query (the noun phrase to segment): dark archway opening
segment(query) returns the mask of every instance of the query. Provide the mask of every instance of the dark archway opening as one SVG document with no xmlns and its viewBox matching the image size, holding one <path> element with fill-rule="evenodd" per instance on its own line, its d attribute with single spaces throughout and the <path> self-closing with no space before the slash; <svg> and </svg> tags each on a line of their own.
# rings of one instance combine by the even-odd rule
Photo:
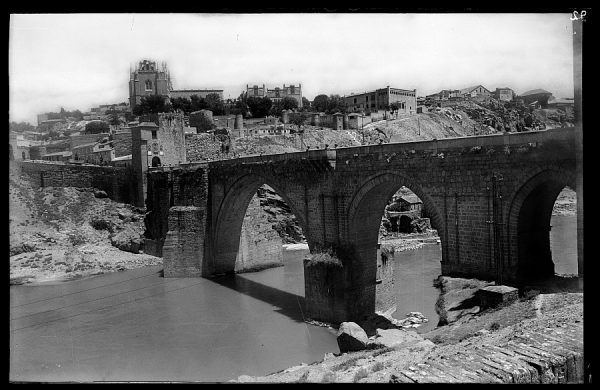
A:
<svg viewBox="0 0 600 390">
<path fill-rule="evenodd" d="M 304 248 L 308 251 L 305 237 L 299 222 L 290 207 L 278 193 L 271 187 L 265 184 L 258 188 L 249 202 L 245 212 L 240 235 L 239 247 L 234 270 L 236 273 L 258 271 L 263 269 L 284 266 L 287 259 L 291 256 L 288 249 L 296 251 Z"/>
<path fill-rule="evenodd" d="M 578 275 L 577 242 L 577 199 L 576 192 L 566 185 L 559 194 L 554 203 L 551 218 L 550 245 L 555 275 L 559 277 L 574 277 Z"/>
<path fill-rule="evenodd" d="M 349 237 L 354 251 L 348 272 L 347 283 L 360 287 L 347 298 L 349 317 L 359 319 L 363 316 L 374 312 L 391 314 L 395 319 L 404 320 L 409 313 L 418 311 L 427 316 L 432 327 L 436 325 L 438 316 L 434 309 L 439 293 L 433 282 L 441 273 L 442 248 L 438 234 L 443 237 L 443 220 L 434 202 L 419 186 L 410 179 L 394 173 L 386 173 L 371 178 L 361 186 L 349 207 L 350 222 Z M 411 233 L 396 233 L 394 219 L 399 220 L 402 214 L 412 218 Z M 387 266 L 383 265 L 386 255 L 393 251 L 392 262 L 387 255 Z M 431 219 L 421 220 L 425 209 Z M 393 283 L 388 282 L 391 275 Z M 389 264 L 393 269 L 389 273 Z M 420 219 L 420 223 L 413 222 Z"/>
<path fill-rule="evenodd" d="M 577 235 L 576 194 L 571 188 L 557 181 L 549 180 L 538 185 L 532 190 L 524 201 L 519 212 L 518 226 L 519 268 L 521 283 L 525 285 L 534 285 L 550 287 L 556 287 L 569 284 L 567 279 L 576 279 L 577 273 Z"/>
<path fill-rule="evenodd" d="M 159 157 L 155 156 L 154 156 L 151 161 L 151 166 L 154 167 L 160 167 L 161 165 L 161 161 Z"/>
</svg>

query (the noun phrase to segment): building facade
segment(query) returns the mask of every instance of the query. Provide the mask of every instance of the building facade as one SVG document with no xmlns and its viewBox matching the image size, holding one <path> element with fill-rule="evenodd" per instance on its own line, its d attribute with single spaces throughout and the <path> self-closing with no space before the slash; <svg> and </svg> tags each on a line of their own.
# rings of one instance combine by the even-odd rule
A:
<svg viewBox="0 0 600 390">
<path fill-rule="evenodd" d="M 170 91 L 172 87 L 169 73 L 165 63 L 162 63 L 160 69 L 155 61 L 147 60 L 143 60 L 138 63 L 138 67 L 134 71 L 130 71 L 129 90 L 129 105 L 132 109 L 141 102 L 141 97 L 155 95 L 168 97 Z"/>
<path fill-rule="evenodd" d="M 150 167 L 155 167 L 174 166 L 187 161 L 186 153 L 184 127 L 184 117 L 182 113 L 162 113 L 155 116 L 152 121 L 145 121 L 132 128 L 132 148 L 131 163 L 136 179 L 138 206 L 143 207 L 146 196 L 147 178 L 146 173 Z"/>
<path fill-rule="evenodd" d="M 137 69 L 130 71 L 129 92 L 129 106 L 131 110 L 140 103 L 142 97 L 154 95 L 161 96 L 168 98 L 174 98 L 181 97 L 189 99 L 193 95 L 197 95 L 205 99 L 208 94 L 216 93 L 223 99 L 223 89 L 188 89 L 174 90 L 172 84 L 170 73 L 165 62 L 160 64 L 160 69 L 155 61 L 147 60 L 143 60 L 138 63 Z"/>
<path fill-rule="evenodd" d="M 256 85 L 251 86 L 247 84 L 246 94 L 248 98 L 253 97 L 260 98 L 267 97 L 274 102 L 281 101 L 283 98 L 288 97 L 295 99 L 298 103 L 298 108 L 302 108 L 302 93 L 301 84 L 298 84 L 298 86 L 292 84 L 287 86 L 284 83 L 282 89 L 278 86 L 274 88 L 270 89 L 264 83 L 262 86 Z"/>
<path fill-rule="evenodd" d="M 509 88 L 496 88 L 494 95 L 495 98 L 502 101 L 512 101 L 512 100 L 514 96 L 514 92 Z"/>
<path fill-rule="evenodd" d="M 492 93 L 487 89 L 481 85 L 476 85 L 478 86 L 475 86 L 463 89 L 460 92 L 462 96 L 463 97 L 467 98 L 472 97 L 470 98 L 486 97 L 490 96 Z"/>
<path fill-rule="evenodd" d="M 412 90 L 408 90 L 396 88 L 392 88 L 388 86 L 385 88 L 379 89 L 369 92 L 358 94 L 353 94 L 344 97 L 350 111 L 357 112 L 368 112 L 382 110 L 389 110 L 391 104 L 396 103 L 400 106 L 398 112 L 403 113 L 412 114 L 416 113 L 417 102 L 416 101 L 416 89 Z"/>
</svg>

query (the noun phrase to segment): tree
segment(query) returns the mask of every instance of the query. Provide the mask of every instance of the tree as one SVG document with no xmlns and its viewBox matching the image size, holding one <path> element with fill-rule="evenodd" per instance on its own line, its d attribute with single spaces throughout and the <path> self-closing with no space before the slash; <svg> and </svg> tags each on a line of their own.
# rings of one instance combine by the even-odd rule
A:
<svg viewBox="0 0 600 390">
<path fill-rule="evenodd" d="M 103 121 L 91 121 L 93 122 L 88 122 L 85 127 L 85 133 L 92 134 L 96 134 L 105 132 L 109 132 L 110 129 L 108 123 L 107 123 Z"/>
<path fill-rule="evenodd" d="M 187 115 L 193 111 L 192 108 L 192 103 L 190 99 L 183 97 L 177 97 L 172 99 L 171 98 L 171 103 L 173 111 L 181 110 Z"/>
<path fill-rule="evenodd" d="M 285 96 L 281 101 L 283 109 L 288 110 L 294 110 L 298 108 L 298 102 L 296 99 L 289 97 Z"/>
<path fill-rule="evenodd" d="M 307 111 L 309 110 L 311 106 L 311 103 L 306 97 L 302 97 L 302 109 Z"/>
<path fill-rule="evenodd" d="M 270 110 L 270 114 L 278 117 L 282 115 L 282 112 L 284 108 L 283 104 L 284 103 L 280 100 L 273 102 L 271 107 Z"/>
<path fill-rule="evenodd" d="M 312 106 L 316 112 L 323 112 L 327 111 L 328 107 L 329 100 L 328 96 L 324 94 L 320 94 L 315 97 L 312 103 Z"/>
<path fill-rule="evenodd" d="M 272 101 L 267 97 L 259 98 L 255 97 L 251 97 L 247 99 L 247 104 L 252 116 L 252 117 L 256 118 L 260 117 L 264 117 L 268 115 L 272 106 Z"/>
<path fill-rule="evenodd" d="M 9 123 L 9 130 L 15 132 L 17 132 L 21 133 L 27 131 L 35 131 L 35 126 L 34 126 L 27 122 L 20 122 L 18 123 L 13 121 Z"/>
<path fill-rule="evenodd" d="M 190 96 L 191 104 L 191 112 L 198 111 L 204 109 L 208 109 L 208 105 L 205 99 L 197 95 L 192 95 Z"/>
<path fill-rule="evenodd" d="M 301 112 L 302 113 L 297 113 L 291 116 L 290 121 L 294 125 L 298 126 L 300 134 L 302 132 L 303 132 L 302 126 L 303 127 L 308 118 L 308 114 Z"/>
<path fill-rule="evenodd" d="M 165 97 L 160 95 L 149 95 L 141 98 L 140 104 L 136 105 L 133 110 L 133 113 L 137 116 L 148 114 L 153 114 L 171 111 L 171 105 L 167 102 Z"/>
<path fill-rule="evenodd" d="M 219 94 L 215 93 L 209 93 L 204 99 L 209 110 L 213 112 L 214 115 L 223 115 L 225 110 L 224 109 L 224 104 Z"/>
<path fill-rule="evenodd" d="M 347 111 L 348 105 L 344 98 L 343 98 L 339 95 L 330 95 L 328 99 L 327 110 L 328 113 L 334 113 L 339 112 L 344 113 Z"/>
</svg>

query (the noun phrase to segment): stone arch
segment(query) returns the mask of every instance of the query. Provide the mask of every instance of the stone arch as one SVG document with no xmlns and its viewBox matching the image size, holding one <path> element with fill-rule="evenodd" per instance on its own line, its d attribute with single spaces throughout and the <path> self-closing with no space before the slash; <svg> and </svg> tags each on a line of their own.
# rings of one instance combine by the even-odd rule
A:
<svg viewBox="0 0 600 390">
<path fill-rule="evenodd" d="M 375 286 L 377 266 L 376 262 L 379 228 L 385 206 L 392 196 L 401 186 L 405 186 L 415 193 L 423 202 L 424 207 L 430 215 L 432 226 L 438 230 L 440 237 L 444 237 L 443 226 L 443 219 L 432 199 L 413 178 L 395 172 L 386 172 L 369 177 L 365 180 L 353 197 L 347 209 L 348 221 L 347 241 L 351 247 L 345 248 L 348 254 L 344 265 L 346 282 L 346 286 L 352 286 L 347 301 L 353 303 L 349 308 L 351 318 L 359 317 L 365 313 L 372 313 L 375 309 Z"/>
<path fill-rule="evenodd" d="M 575 172 L 559 168 L 548 168 L 529 176 L 518 189 L 510 201 L 510 207 L 507 212 L 507 222 L 508 264 L 510 271 L 506 272 L 508 278 L 520 283 L 537 278 L 552 277 L 554 273 L 554 266 L 550 249 L 550 220 L 554 203 L 562 189 L 566 186 L 576 189 L 576 177 Z"/>
<path fill-rule="evenodd" d="M 300 213 L 296 205 L 273 179 L 261 175 L 253 174 L 249 174 L 241 177 L 234 182 L 227 191 L 218 209 L 214 232 L 214 252 L 212 268 L 213 273 L 226 273 L 233 272 L 238 251 L 243 220 L 250 201 L 257 191 L 259 187 L 266 184 L 275 190 L 280 195 L 296 217 L 301 228 L 306 232 L 306 224 L 302 213 Z"/>
</svg>

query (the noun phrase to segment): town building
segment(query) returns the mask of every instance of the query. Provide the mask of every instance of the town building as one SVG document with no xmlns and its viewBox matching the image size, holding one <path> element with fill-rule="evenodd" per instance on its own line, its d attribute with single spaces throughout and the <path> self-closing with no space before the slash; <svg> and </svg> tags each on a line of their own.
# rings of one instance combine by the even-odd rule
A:
<svg viewBox="0 0 600 390">
<path fill-rule="evenodd" d="M 565 110 L 573 110 L 574 108 L 574 99 L 572 98 L 552 98 L 554 99 L 549 99 L 547 103 L 547 108 L 552 108 Z"/>
<path fill-rule="evenodd" d="M 9 160 L 25 160 L 30 159 L 30 141 L 26 139 L 23 134 L 18 134 L 10 131 L 9 136 Z"/>
<path fill-rule="evenodd" d="M 139 62 L 135 70 L 130 70 L 129 93 L 129 106 L 132 111 L 135 106 L 141 102 L 141 98 L 145 96 L 163 96 L 170 99 L 180 97 L 189 99 L 193 95 L 197 95 L 204 98 L 209 94 L 215 93 L 219 95 L 222 100 L 223 96 L 223 89 L 185 89 L 177 90 L 173 89 L 170 73 L 165 62 L 161 63 L 160 68 L 155 61 L 145 59 Z"/>
<path fill-rule="evenodd" d="M 512 101 L 514 96 L 514 92 L 509 88 L 496 88 L 494 95 L 495 98 L 502 101 Z"/>
<path fill-rule="evenodd" d="M 187 161 L 186 154 L 183 113 L 161 113 L 157 115 L 149 115 L 140 119 L 141 123 L 131 129 L 132 135 L 131 163 L 136 178 L 138 206 L 143 207 L 146 198 L 147 178 L 146 173 L 150 167 L 176 166 Z"/>
<path fill-rule="evenodd" d="M 535 89 L 523 93 L 518 96 L 521 98 L 525 104 L 533 104 L 531 103 L 539 104 L 542 108 L 546 107 L 549 100 L 552 96 L 552 93 L 542 89 Z"/>
<path fill-rule="evenodd" d="M 72 154 L 73 160 L 78 161 L 82 161 L 86 163 L 91 163 L 93 160 L 94 147 L 96 144 L 96 142 L 90 142 L 92 143 L 83 144 L 76 146 L 72 148 Z"/>
<path fill-rule="evenodd" d="M 64 162 L 69 161 L 72 157 L 72 152 L 70 151 L 59 151 L 61 152 L 48 153 L 42 156 L 42 160 L 49 161 L 53 161 Z"/>
<path fill-rule="evenodd" d="M 407 113 L 412 114 L 416 113 L 417 102 L 416 101 L 416 89 L 412 90 L 393 88 L 387 86 L 386 88 L 376 89 L 376 90 L 359 94 L 353 94 L 343 97 L 348 106 L 348 111 L 359 112 L 369 112 L 381 110 L 389 110 L 392 103 L 399 103 L 399 113 Z"/>
<path fill-rule="evenodd" d="M 487 89 L 481 85 L 477 85 L 475 86 L 459 90 L 462 97 L 467 98 L 477 98 L 488 97 L 492 95 L 492 93 Z"/>
<path fill-rule="evenodd" d="M 462 95 L 460 90 L 441 90 L 441 91 L 435 94 L 429 95 L 426 96 L 426 99 L 433 100 L 450 100 L 462 98 Z"/>
<path fill-rule="evenodd" d="M 298 104 L 298 108 L 303 108 L 302 99 L 302 91 L 301 84 L 298 84 L 298 86 L 292 84 L 287 86 L 284 83 L 282 89 L 278 86 L 274 88 L 268 88 L 264 83 L 262 86 L 256 85 L 250 86 L 247 84 L 246 88 L 247 98 L 253 97 L 260 98 L 267 97 L 274 102 L 280 101 L 287 96 L 296 100 Z"/>
</svg>

